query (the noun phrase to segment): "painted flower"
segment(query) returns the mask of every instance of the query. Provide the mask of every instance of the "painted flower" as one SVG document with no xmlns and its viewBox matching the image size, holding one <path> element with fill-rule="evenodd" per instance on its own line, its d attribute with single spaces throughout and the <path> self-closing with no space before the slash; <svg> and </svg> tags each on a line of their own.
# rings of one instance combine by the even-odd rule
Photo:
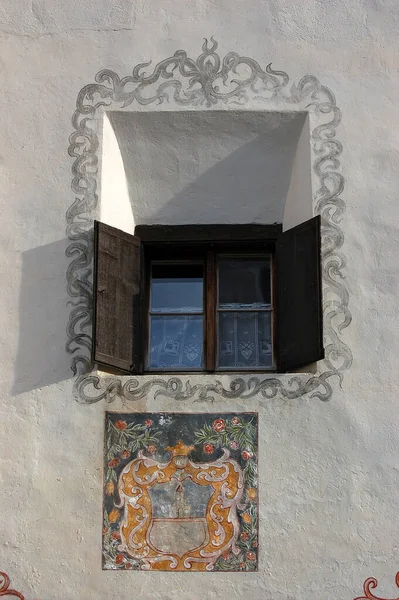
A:
<svg viewBox="0 0 399 600">
<path fill-rule="evenodd" d="M 114 531 L 111 536 L 112 539 L 115 540 L 120 540 L 121 538 L 121 537 L 118 531 Z"/>
<path fill-rule="evenodd" d="M 232 424 L 235 425 L 239 425 L 241 422 L 239 418 L 237 417 L 233 417 L 231 420 Z"/>
<path fill-rule="evenodd" d="M 248 536 L 249 537 L 247 532 L 242 532 L 240 536 L 243 541 L 244 541 L 248 540 Z"/>
<path fill-rule="evenodd" d="M 247 491 L 247 495 L 248 499 L 252 500 L 256 500 L 257 496 L 257 493 L 255 489 L 253 488 L 249 488 Z"/>
<path fill-rule="evenodd" d="M 104 527 L 102 531 L 104 536 L 105 535 L 109 532 L 108 531 L 107 527 Z"/>
<path fill-rule="evenodd" d="M 258 547 L 258 543 L 257 540 L 255 540 L 252 545 L 255 549 L 256 548 Z"/>
<path fill-rule="evenodd" d="M 115 425 L 116 428 L 122 431 L 127 428 L 127 423 L 125 421 L 121 420 L 120 420 L 116 422 Z"/>
<path fill-rule="evenodd" d="M 248 524 L 251 523 L 251 517 L 248 512 L 245 512 L 242 516 L 243 521 Z"/>
<path fill-rule="evenodd" d="M 122 459 L 126 459 L 129 458 L 130 454 L 129 450 L 126 449 L 122 452 L 121 457 Z"/>
<path fill-rule="evenodd" d="M 108 482 L 106 485 L 105 491 L 108 496 L 112 496 L 113 495 L 115 490 L 115 486 L 113 482 Z"/>
<path fill-rule="evenodd" d="M 244 562 L 242 562 L 239 564 L 239 568 L 242 570 L 244 570 L 246 566 Z"/>
<path fill-rule="evenodd" d="M 118 510 L 114 508 L 114 509 L 111 510 L 108 516 L 108 518 L 109 522 L 114 523 L 118 520 L 120 514 L 119 510 Z"/>
<path fill-rule="evenodd" d="M 112 468 L 118 466 L 119 464 L 119 459 L 117 458 L 115 458 L 110 461 L 109 460 L 108 466 Z"/>
<path fill-rule="evenodd" d="M 253 552 L 251 551 L 246 553 L 246 557 L 248 561 L 254 561 L 256 558 L 256 554 Z"/>
<path fill-rule="evenodd" d="M 153 422 L 151 419 L 146 419 L 145 422 L 145 426 L 148 428 L 152 426 Z"/>
<path fill-rule="evenodd" d="M 252 458 L 253 454 L 249 451 L 248 450 L 244 450 L 241 454 L 241 455 L 244 460 L 248 460 L 248 459 Z"/>
<path fill-rule="evenodd" d="M 149 445 L 147 448 L 148 455 L 149 454 L 155 454 L 157 450 L 157 447 L 154 445 Z"/>
<path fill-rule="evenodd" d="M 224 419 L 219 418 L 214 421 L 212 426 L 215 432 L 221 432 L 225 430 L 225 423 Z"/>
<path fill-rule="evenodd" d="M 124 561 L 124 554 L 118 554 L 115 558 L 115 563 L 118 564 L 122 564 Z"/>
<path fill-rule="evenodd" d="M 132 569 L 133 567 L 132 563 L 127 562 L 126 564 L 125 562 L 125 569 Z"/>
<path fill-rule="evenodd" d="M 236 440 L 232 440 L 229 445 L 231 449 L 236 450 L 239 448 L 239 445 L 237 441 Z"/>
<path fill-rule="evenodd" d="M 205 443 L 203 447 L 204 452 L 208 454 L 212 454 L 214 451 L 214 446 L 211 444 L 209 443 Z"/>
<path fill-rule="evenodd" d="M 229 559 L 230 553 L 229 551 L 225 551 L 222 555 L 223 560 L 227 560 Z"/>
</svg>

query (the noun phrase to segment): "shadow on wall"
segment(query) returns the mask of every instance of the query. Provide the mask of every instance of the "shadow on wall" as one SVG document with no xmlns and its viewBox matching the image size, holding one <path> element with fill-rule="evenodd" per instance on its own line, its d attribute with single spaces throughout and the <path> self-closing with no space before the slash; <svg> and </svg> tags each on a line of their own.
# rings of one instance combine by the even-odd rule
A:
<svg viewBox="0 0 399 600">
<path fill-rule="evenodd" d="M 246 111 L 237 112 L 230 111 L 137 113 L 116 111 L 107 113 L 123 163 L 134 224 L 243 223 L 265 223 L 282 222 L 298 143 L 306 118 L 306 113 L 265 113 Z M 101 200 L 101 215 L 107 214 L 107 206 L 115 202 L 115 198 L 103 194 Z M 115 163 L 104 158 L 103 165 Z"/>
<path fill-rule="evenodd" d="M 16 395 L 72 378 L 70 359 L 65 350 L 66 334 L 65 330 L 70 308 L 67 304 L 68 300 L 65 282 L 66 261 L 65 250 L 69 242 L 68 240 L 62 240 L 24 252 L 22 256 L 22 272 L 19 309 L 20 316 L 18 349 L 15 364 L 15 373 L 12 394 Z"/>
</svg>

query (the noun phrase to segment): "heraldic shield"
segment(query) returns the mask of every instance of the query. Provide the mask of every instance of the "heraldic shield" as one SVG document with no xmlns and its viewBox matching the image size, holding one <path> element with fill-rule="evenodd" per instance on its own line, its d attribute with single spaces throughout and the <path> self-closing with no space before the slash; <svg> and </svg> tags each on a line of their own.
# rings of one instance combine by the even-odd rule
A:
<svg viewBox="0 0 399 600">
<path fill-rule="evenodd" d="M 212 445 L 213 455 L 207 460 L 198 460 L 199 457 L 208 458 L 204 453 L 209 452 L 210 444 L 205 444 L 201 455 L 195 447 L 178 439 L 175 444 L 156 448 L 154 443 L 138 450 L 135 458 L 127 462 L 119 472 L 115 492 L 114 509 L 108 513 L 108 523 L 114 520 L 114 515 L 118 513 L 118 530 L 111 533 L 108 549 L 118 553 L 114 558 L 115 563 L 131 564 L 142 570 L 183 571 L 211 571 L 230 555 L 234 565 L 243 551 L 238 538 L 248 540 L 249 536 L 242 528 L 243 510 L 247 520 L 251 512 L 250 499 L 246 493 L 244 468 L 233 458 L 229 449 L 222 446 L 218 450 Z M 222 422 L 226 425 L 226 420 L 218 419 L 213 422 Z M 117 540 L 117 545 L 112 546 L 112 538 Z M 244 517 L 244 527 L 250 528 Z M 148 438 L 151 432 L 143 431 Z M 113 424 L 120 427 L 120 420 Z M 250 558 L 254 552 L 247 552 Z"/>
</svg>

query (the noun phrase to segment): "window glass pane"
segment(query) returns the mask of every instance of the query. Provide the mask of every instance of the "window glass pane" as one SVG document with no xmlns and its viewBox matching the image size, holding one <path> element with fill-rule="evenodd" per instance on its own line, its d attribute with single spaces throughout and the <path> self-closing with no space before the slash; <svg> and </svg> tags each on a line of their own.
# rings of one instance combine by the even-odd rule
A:
<svg viewBox="0 0 399 600">
<path fill-rule="evenodd" d="M 160 312 L 180 312 L 185 313 L 195 311 L 202 311 L 203 303 L 203 266 L 194 264 L 186 265 L 156 264 L 152 266 L 151 287 L 151 303 L 150 310 Z"/>
<path fill-rule="evenodd" d="M 218 287 L 219 305 L 219 309 L 238 309 L 242 308 L 247 309 L 266 308 L 270 307 L 271 301 L 270 266 L 270 259 L 267 257 L 258 259 L 254 258 L 250 259 L 225 259 L 223 258 L 219 260 L 219 283 Z"/>
<path fill-rule="evenodd" d="M 150 330 L 149 369 L 184 369 L 189 370 L 202 368 L 203 364 L 203 316 L 198 315 L 194 316 L 150 316 Z"/>
<path fill-rule="evenodd" d="M 271 328 L 271 312 L 218 312 L 218 368 L 233 369 L 241 368 L 246 369 L 251 368 L 272 367 Z"/>
</svg>

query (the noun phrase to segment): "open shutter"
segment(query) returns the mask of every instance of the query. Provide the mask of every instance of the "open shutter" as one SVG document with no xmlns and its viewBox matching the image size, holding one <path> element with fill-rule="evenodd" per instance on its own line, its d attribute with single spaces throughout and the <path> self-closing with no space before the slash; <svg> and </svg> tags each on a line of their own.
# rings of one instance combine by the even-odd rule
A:
<svg viewBox="0 0 399 600">
<path fill-rule="evenodd" d="M 321 255 L 320 224 L 320 217 L 317 216 L 281 234 L 276 243 L 276 312 L 277 328 L 276 337 L 278 370 L 283 371 L 292 370 L 324 358 L 322 316 Z"/>
<path fill-rule="evenodd" d="M 140 316 L 141 247 L 139 238 L 121 231 L 108 225 L 95 221 L 94 230 L 95 271 L 94 282 L 94 292 L 93 347 L 92 357 L 94 362 L 121 371 L 138 373 L 140 369 L 140 349 L 141 343 Z"/>
</svg>

